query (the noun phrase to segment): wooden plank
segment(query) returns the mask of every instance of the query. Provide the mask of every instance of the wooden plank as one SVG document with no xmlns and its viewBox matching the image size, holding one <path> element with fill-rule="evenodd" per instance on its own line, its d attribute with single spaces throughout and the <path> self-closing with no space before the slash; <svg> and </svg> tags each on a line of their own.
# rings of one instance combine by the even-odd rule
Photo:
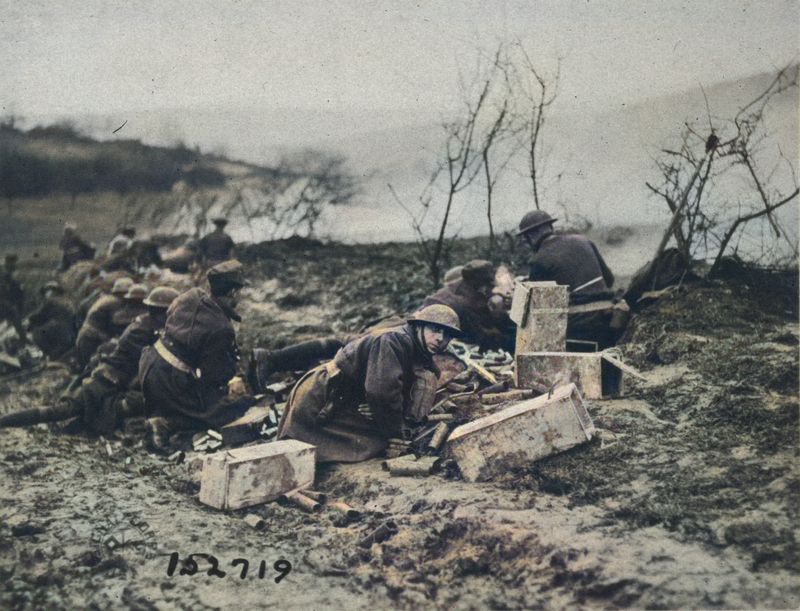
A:
<svg viewBox="0 0 800 611">
<path fill-rule="evenodd" d="M 446 445 L 446 450 L 456 461 L 465 479 L 469 481 L 482 481 L 490 479 L 497 474 L 506 473 L 510 468 L 527 467 L 535 460 L 567 449 L 591 439 L 595 429 L 578 390 L 573 383 L 557 388 L 550 396 L 545 395 L 520 403 L 456 428 L 451 434 Z"/>
<path fill-rule="evenodd" d="M 248 447 L 222 451 L 206 456 L 203 465 L 199 498 L 202 503 L 221 509 L 235 509 L 269 502 L 288 492 L 313 486 L 315 472 L 315 446 L 295 440 L 283 440 Z"/>
</svg>

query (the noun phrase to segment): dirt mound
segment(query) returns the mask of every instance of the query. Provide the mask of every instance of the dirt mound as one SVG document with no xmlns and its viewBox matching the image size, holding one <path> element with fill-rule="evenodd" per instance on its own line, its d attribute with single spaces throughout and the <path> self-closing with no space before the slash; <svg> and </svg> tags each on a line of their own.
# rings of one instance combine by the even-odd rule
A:
<svg viewBox="0 0 800 611">
<path fill-rule="evenodd" d="M 217 512 L 201 505 L 185 466 L 146 452 L 131 435 L 99 440 L 46 427 L 0 432 L 0 577 L 0 606 L 66 608 L 126 606 L 145 608 L 256 607 L 270 605 L 286 608 L 560 608 L 580 606 L 656 608 L 796 608 L 800 603 L 797 531 L 800 485 L 797 463 L 798 398 L 797 294 L 776 281 L 740 276 L 715 283 L 686 286 L 637 312 L 622 347 L 623 358 L 646 374 L 647 382 L 629 381 L 626 398 L 589 403 L 588 409 L 599 431 L 593 442 L 511 473 L 491 483 L 467 484 L 451 471 L 426 478 L 391 477 L 374 461 L 319 470 L 316 487 L 362 511 L 362 520 L 348 520 L 330 509 L 312 516 L 274 503 L 238 512 Z M 245 290 L 240 331 L 243 346 L 277 347 L 298 339 L 355 332 L 372 319 L 412 308 L 428 291 L 426 274 L 411 243 L 351 246 L 295 240 L 249 246 L 241 252 L 253 285 Z M 0 413 L 53 401 L 67 380 L 66 370 L 45 368 L 0 378 Z M 227 576 L 166 576 L 167 562 L 172 552 L 214 554 Z M 259 561 L 290 560 L 294 569 L 281 583 L 251 575 L 242 580 L 232 560 L 249 558 L 252 574 Z M 456 242 L 451 253 L 453 263 L 484 255 L 485 241 Z M 362 540 L 389 519 L 397 531 L 383 542 L 361 545 Z M 241 520 L 249 512 L 265 518 L 268 529 L 256 532 Z"/>
</svg>

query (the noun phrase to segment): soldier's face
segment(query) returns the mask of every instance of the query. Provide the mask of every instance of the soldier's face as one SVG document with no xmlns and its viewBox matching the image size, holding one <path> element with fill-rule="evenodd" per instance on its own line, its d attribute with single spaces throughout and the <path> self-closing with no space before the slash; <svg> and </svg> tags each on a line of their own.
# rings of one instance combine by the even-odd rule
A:
<svg viewBox="0 0 800 611">
<path fill-rule="evenodd" d="M 429 352 L 434 353 L 443 352 L 447 347 L 451 339 L 450 335 L 441 327 L 426 325 L 423 328 L 423 339 L 426 348 Z"/>
</svg>

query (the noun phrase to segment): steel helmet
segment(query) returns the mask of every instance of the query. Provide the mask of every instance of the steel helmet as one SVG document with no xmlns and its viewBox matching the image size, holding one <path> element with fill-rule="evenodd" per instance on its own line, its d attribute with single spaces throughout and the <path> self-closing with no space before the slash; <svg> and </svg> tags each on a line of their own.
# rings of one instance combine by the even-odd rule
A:
<svg viewBox="0 0 800 611">
<path fill-rule="evenodd" d="M 464 267 L 463 265 L 459 265 L 449 269 L 444 275 L 443 279 L 443 283 L 446 284 L 460 280 L 462 277 L 462 270 Z"/>
<path fill-rule="evenodd" d="M 147 286 L 144 284 L 140 284 L 132 284 L 125 295 L 124 298 L 128 300 L 143 301 L 147 296 L 149 291 Z"/>
<path fill-rule="evenodd" d="M 117 295 L 123 297 L 127 294 L 128 290 L 135 284 L 132 279 L 127 277 L 123 277 L 117 279 L 113 284 L 111 292 L 113 295 Z"/>
<path fill-rule="evenodd" d="M 460 320 L 457 313 L 451 307 L 441 304 L 434 304 L 422 308 L 409 317 L 408 321 L 413 323 L 418 322 L 427 323 L 448 329 L 453 334 L 461 334 Z"/>
<path fill-rule="evenodd" d="M 51 280 L 47 282 L 42 286 L 41 290 L 42 294 L 48 291 L 53 291 L 63 293 L 64 291 L 63 287 L 56 281 Z"/>
<path fill-rule="evenodd" d="M 522 235 L 544 224 L 553 223 L 559 219 L 551 217 L 547 212 L 539 210 L 535 210 L 525 214 L 519 224 L 517 235 Z"/>
<path fill-rule="evenodd" d="M 144 300 L 143 303 L 148 306 L 163 308 L 168 308 L 174 299 L 178 297 L 180 293 L 175 288 L 164 286 L 160 286 L 153 289 Z"/>
</svg>

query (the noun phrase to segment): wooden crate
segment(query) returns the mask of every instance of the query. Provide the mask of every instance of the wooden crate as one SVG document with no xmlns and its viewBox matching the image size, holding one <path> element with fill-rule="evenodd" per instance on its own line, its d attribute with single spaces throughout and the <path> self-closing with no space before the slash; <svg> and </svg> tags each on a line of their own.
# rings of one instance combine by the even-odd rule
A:
<svg viewBox="0 0 800 611">
<path fill-rule="evenodd" d="M 599 399 L 619 396 L 623 388 L 623 371 L 640 377 L 642 376 L 606 352 L 588 353 L 558 352 L 533 352 L 531 353 L 517 354 L 515 358 L 515 385 L 520 388 L 533 388 L 535 384 L 543 384 L 548 387 L 554 383 L 574 383 L 585 399 Z"/>
<path fill-rule="evenodd" d="M 551 282 L 519 282 L 515 287 L 510 317 L 518 326 L 516 338 L 515 353 L 539 351 L 565 351 L 568 308 L 568 287 Z"/>
<path fill-rule="evenodd" d="M 315 475 L 315 446 L 295 440 L 284 440 L 247 447 L 220 451 L 206 457 L 203 466 L 199 499 L 202 503 L 221 509 L 235 509 L 269 502 L 292 490 L 312 487 Z"/>
<path fill-rule="evenodd" d="M 455 459 L 465 479 L 469 481 L 483 481 L 514 468 L 529 466 L 531 462 L 567 449 L 591 439 L 595 429 L 578 390 L 573 383 L 555 389 L 550 396 L 545 395 L 513 405 L 500 411 L 456 428 L 451 434 L 446 445 L 447 453 Z"/>
</svg>

